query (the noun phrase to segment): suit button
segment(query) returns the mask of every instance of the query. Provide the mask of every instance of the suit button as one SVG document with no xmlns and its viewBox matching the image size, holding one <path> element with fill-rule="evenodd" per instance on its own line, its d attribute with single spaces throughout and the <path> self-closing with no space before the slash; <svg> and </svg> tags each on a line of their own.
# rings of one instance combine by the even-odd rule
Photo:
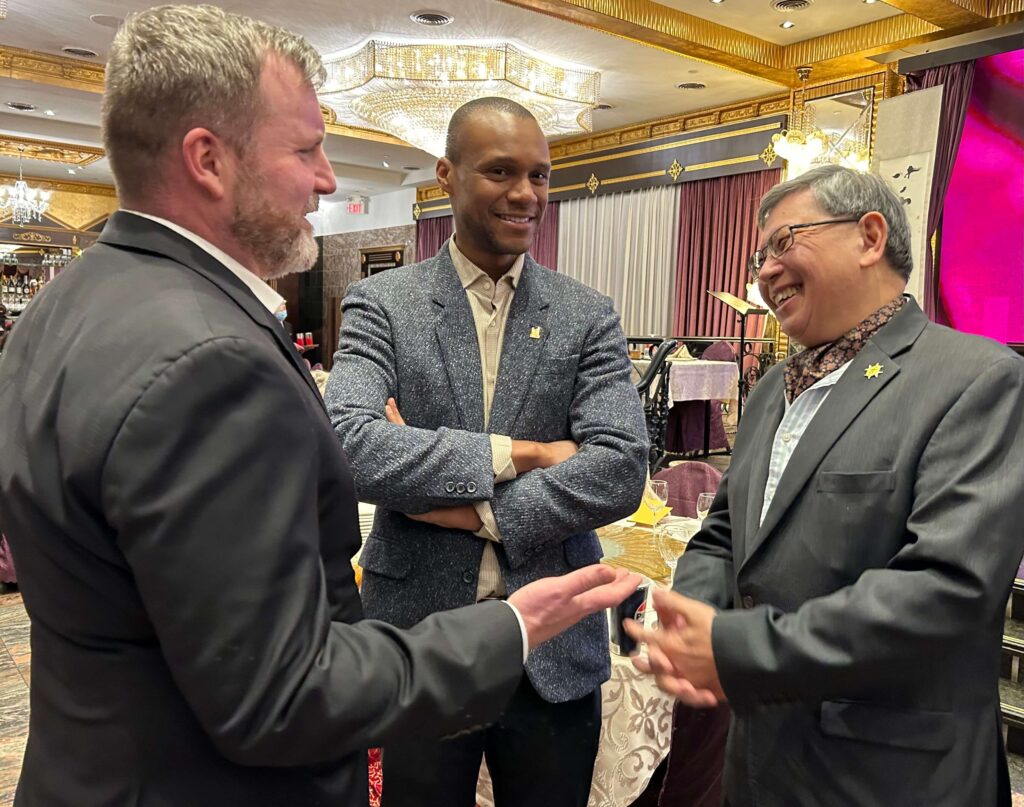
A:
<svg viewBox="0 0 1024 807">
<path fill-rule="evenodd" d="M 471 494 L 475 493 L 478 489 L 476 483 L 472 481 L 466 484 L 466 492 Z"/>
<path fill-rule="evenodd" d="M 462 578 L 464 582 L 468 584 L 473 583 L 475 579 L 475 574 L 471 571 L 468 570 L 463 573 Z"/>
<path fill-rule="evenodd" d="M 445 489 L 447 493 L 454 493 L 456 488 L 455 483 L 450 481 L 445 484 Z"/>
<path fill-rule="evenodd" d="M 746 609 L 750 609 L 754 607 L 755 603 L 754 598 L 749 595 L 744 595 L 742 598 L 742 606 Z"/>
<path fill-rule="evenodd" d="M 458 494 L 462 494 L 466 492 L 466 487 L 465 483 L 459 482 L 456 486 L 456 491 Z"/>
</svg>

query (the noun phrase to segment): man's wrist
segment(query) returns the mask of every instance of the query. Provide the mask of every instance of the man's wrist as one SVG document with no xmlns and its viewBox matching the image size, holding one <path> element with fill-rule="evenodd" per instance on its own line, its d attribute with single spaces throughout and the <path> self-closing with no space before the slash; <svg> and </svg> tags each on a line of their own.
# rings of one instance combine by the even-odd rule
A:
<svg viewBox="0 0 1024 807">
<path fill-rule="evenodd" d="M 541 466 L 541 458 L 544 444 L 527 440 L 512 440 L 512 462 L 518 476 Z"/>
</svg>

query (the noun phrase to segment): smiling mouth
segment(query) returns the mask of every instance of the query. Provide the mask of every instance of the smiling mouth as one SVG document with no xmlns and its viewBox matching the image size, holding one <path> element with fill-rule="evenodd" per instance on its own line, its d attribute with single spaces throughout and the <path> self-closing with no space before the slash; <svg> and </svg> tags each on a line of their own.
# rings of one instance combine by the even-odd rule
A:
<svg viewBox="0 0 1024 807">
<path fill-rule="evenodd" d="M 798 292 L 802 290 L 802 286 L 790 286 L 778 292 L 772 296 L 772 301 L 776 308 L 778 308 L 788 300 L 795 296 Z"/>
<path fill-rule="evenodd" d="M 504 221 L 515 224 L 527 224 L 533 221 L 535 217 L 529 216 L 516 216 L 507 214 L 497 213 L 496 216 Z"/>
</svg>

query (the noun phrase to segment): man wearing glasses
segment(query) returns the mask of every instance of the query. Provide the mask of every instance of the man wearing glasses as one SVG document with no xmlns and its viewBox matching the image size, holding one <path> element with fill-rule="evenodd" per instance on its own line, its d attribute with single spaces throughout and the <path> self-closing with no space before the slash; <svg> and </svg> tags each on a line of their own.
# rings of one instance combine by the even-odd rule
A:
<svg viewBox="0 0 1024 807">
<path fill-rule="evenodd" d="M 672 592 L 655 597 L 664 630 L 633 630 L 650 644 L 650 660 L 635 663 L 657 675 L 660 687 L 690 705 L 704 707 L 727 701 L 733 710 L 724 778 L 729 807 L 830 807 L 834 805 L 1010 805 L 1009 784 L 998 716 L 999 645 L 1005 604 L 1023 550 L 1024 363 L 1006 347 L 930 323 L 903 289 L 912 267 L 908 221 L 898 197 L 877 177 L 829 165 L 777 186 L 764 197 L 759 210 L 760 246 L 749 263 L 761 293 L 789 336 L 807 348 L 765 376 L 749 398 L 730 466 L 707 519 L 679 563 Z"/>
</svg>

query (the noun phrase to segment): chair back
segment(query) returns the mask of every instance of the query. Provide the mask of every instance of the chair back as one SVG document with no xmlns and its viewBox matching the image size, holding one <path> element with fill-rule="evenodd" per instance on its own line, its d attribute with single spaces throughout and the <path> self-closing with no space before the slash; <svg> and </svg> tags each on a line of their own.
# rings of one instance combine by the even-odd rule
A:
<svg viewBox="0 0 1024 807">
<path fill-rule="evenodd" d="M 696 504 L 698 495 L 703 492 L 716 493 L 723 474 L 708 463 L 696 461 L 684 461 L 656 473 L 653 478 L 668 481 L 668 504 L 673 510 L 673 515 L 694 517 L 696 513 Z"/>
<path fill-rule="evenodd" d="M 647 368 L 636 385 L 644 411 L 650 445 L 648 463 L 652 471 L 665 456 L 665 430 L 668 422 L 669 402 L 669 373 L 671 366 L 667 360 L 678 344 L 676 340 L 668 339 L 659 345 Z"/>
<path fill-rule="evenodd" d="M 710 361 L 735 361 L 736 357 L 736 353 L 731 344 L 723 339 L 714 343 L 704 350 L 701 356 L 702 359 Z"/>
</svg>

